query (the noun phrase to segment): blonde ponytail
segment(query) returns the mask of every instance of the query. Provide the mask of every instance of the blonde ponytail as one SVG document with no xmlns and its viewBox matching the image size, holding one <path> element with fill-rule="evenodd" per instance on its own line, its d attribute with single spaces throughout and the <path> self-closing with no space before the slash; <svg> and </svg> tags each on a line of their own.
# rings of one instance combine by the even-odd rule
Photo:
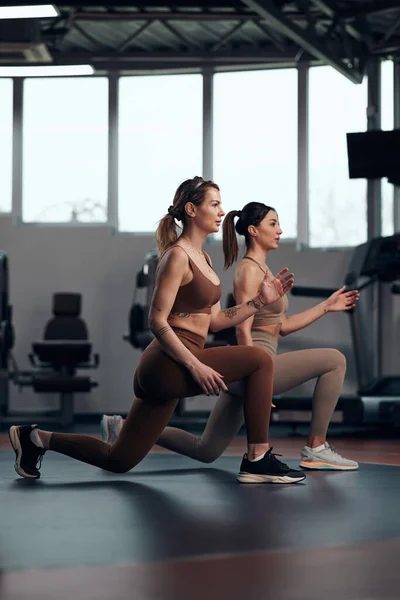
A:
<svg viewBox="0 0 400 600">
<path fill-rule="evenodd" d="M 176 227 L 177 227 L 173 216 L 167 213 L 160 221 L 157 228 L 155 235 L 158 247 L 159 255 L 162 256 L 165 251 L 177 241 L 178 237 Z"/>
</svg>

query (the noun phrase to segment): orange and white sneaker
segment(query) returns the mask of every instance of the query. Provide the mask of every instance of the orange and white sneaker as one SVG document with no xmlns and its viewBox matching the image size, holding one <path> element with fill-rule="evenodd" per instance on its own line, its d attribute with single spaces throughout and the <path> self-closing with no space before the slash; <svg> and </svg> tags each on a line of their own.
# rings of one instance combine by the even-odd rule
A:
<svg viewBox="0 0 400 600">
<path fill-rule="evenodd" d="M 308 469 L 323 470 L 338 470 L 347 471 L 359 469 L 359 465 L 357 462 L 343 458 L 336 450 L 336 449 L 327 442 L 324 444 L 315 448 L 311 448 L 306 445 L 303 449 L 301 455 L 300 467 Z"/>
</svg>

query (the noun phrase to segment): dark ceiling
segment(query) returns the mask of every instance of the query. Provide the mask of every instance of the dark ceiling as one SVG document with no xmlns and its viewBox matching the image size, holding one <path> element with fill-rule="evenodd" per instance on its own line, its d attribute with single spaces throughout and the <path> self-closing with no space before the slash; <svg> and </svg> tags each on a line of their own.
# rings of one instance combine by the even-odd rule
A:
<svg viewBox="0 0 400 600">
<path fill-rule="evenodd" d="M 214 66 L 221 69 L 230 65 L 292 64 L 302 60 L 315 60 L 333 65 L 354 81 L 359 81 L 369 56 L 400 57 L 400 0 L 235 0 L 163 2 L 159 0 L 154 2 L 122 2 L 105 4 L 74 2 L 66 4 L 56 3 L 60 17 L 30 22 L 0 21 L 0 64 L 20 64 L 27 61 L 35 63 L 51 60 L 56 63 L 91 63 L 99 70 L 131 70 Z M 7 5 L 20 3 L 7 1 Z"/>
</svg>

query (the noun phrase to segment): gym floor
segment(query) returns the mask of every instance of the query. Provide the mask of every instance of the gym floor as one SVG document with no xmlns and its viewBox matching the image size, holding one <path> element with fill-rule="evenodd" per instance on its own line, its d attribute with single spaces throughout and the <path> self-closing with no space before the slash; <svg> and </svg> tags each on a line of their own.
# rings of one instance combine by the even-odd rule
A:
<svg viewBox="0 0 400 600">
<path fill-rule="evenodd" d="M 224 456 L 210 466 L 156 448 L 136 469 L 125 475 L 113 475 L 49 452 L 43 459 L 42 479 L 33 482 L 18 478 L 13 469 L 14 456 L 6 434 L 0 436 L 0 492 L 2 509 L 0 515 L 0 600 L 68 600 L 76 598 L 103 600 L 195 600 L 207 598 L 297 600 L 367 600 L 400 598 L 400 529 L 399 506 L 400 480 L 400 440 L 329 439 L 343 454 L 362 463 L 358 472 L 308 472 L 306 482 L 294 485 L 240 485 L 235 480 L 245 444 L 245 437 L 237 437 Z M 304 439 L 284 437 L 271 440 L 275 451 L 282 453 L 289 464 L 295 468 Z"/>
</svg>

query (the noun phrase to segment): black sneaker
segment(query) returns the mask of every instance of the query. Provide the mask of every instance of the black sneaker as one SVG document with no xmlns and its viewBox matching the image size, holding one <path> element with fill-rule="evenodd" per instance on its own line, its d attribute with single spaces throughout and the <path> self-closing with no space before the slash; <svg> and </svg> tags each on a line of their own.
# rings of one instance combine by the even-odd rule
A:
<svg viewBox="0 0 400 600">
<path fill-rule="evenodd" d="M 262 459 L 255 462 L 252 462 L 247 459 L 247 455 L 244 455 L 237 480 L 242 483 L 296 483 L 305 479 L 305 475 L 303 471 L 291 469 L 289 466 L 277 459 L 275 454 L 272 453 L 272 446 Z"/>
<path fill-rule="evenodd" d="M 30 434 L 33 429 L 38 427 L 35 425 L 29 425 L 25 426 L 12 426 L 9 431 L 9 438 L 16 455 L 16 459 L 14 467 L 16 472 L 21 476 L 25 478 L 34 479 L 40 478 L 40 474 L 39 470 L 45 450 L 44 448 L 38 447 L 31 441 Z M 39 461 L 39 467 L 36 467 Z"/>
</svg>

